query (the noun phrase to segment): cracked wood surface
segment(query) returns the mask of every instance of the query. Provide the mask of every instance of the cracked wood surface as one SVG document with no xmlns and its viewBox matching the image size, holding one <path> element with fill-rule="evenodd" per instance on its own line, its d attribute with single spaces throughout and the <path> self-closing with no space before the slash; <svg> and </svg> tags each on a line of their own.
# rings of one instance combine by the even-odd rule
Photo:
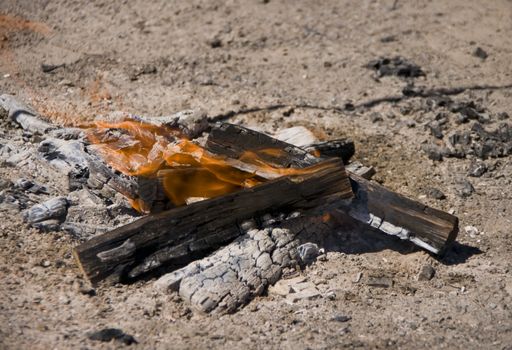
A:
<svg viewBox="0 0 512 350">
<path fill-rule="evenodd" d="M 326 235 L 332 231 L 331 224 L 327 222 L 317 215 L 293 213 L 282 220 L 273 220 L 273 224 L 265 224 L 257 228 L 255 223 L 245 222 L 242 229 L 244 234 L 228 245 L 218 250 L 208 257 L 191 263 L 185 267 L 163 276 L 154 283 L 157 288 L 164 291 L 177 291 L 182 298 L 198 311 L 206 313 L 230 313 L 235 311 L 246 304 L 255 297 L 261 295 L 270 286 L 280 279 L 285 268 L 298 266 L 303 263 L 297 249 L 301 243 L 311 238 Z"/>
<path fill-rule="evenodd" d="M 269 212 L 276 212 L 312 208 L 329 201 L 352 197 L 352 190 L 342 162 L 338 159 L 321 160 L 314 172 L 296 176 L 282 177 L 264 184 L 219 197 L 199 202 L 142 218 L 132 223 L 91 239 L 75 248 L 74 255 L 85 276 L 94 284 L 104 280 L 116 282 L 137 277 L 177 259 L 187 257 L 195 253 L 211 251 L 230 241 L 241 234 L 236 225 L 245 220 Z M 102 261 L 101 256 L 108 256 L 108 261 Z"/>
<path fill-rule="evenodd" d="M 355 219 L 378 229 L 382 232 L 411 242 L 418 246 L 435 254 L 442 254 L 449 245 L 455 240 L 458 233 L 458 218 L 445 212 L 427 206 L 398 194 L 354 174 L 349 173 L 350 178 L 355 195 L 354 199 L 349 205 L 345 205 L 339 210 L 343 210 Z M 206 146 L 210 151 L 234 156 L 242 154 L 256 145 L 261 149 L 270 148 L 279 148 L 283 152 L 274 154 L 267 160 L 278 166 L 306 166 L 315 164 L 323 159 L 314 157 L 300 148 L 281 141 L 276 140 L 266 135 L 237 125 L 223 124 L 212 129 L 207 142 Z"/>
</svg>

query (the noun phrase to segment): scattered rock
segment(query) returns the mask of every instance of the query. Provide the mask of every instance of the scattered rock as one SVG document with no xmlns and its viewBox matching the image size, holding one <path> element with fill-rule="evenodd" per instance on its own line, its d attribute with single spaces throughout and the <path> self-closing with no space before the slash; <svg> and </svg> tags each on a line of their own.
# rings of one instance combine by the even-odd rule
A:
<svg viewBox="0 0 512 350">
<path fill-rule="evenodd" d="M 95 341 L 108 342 L 114 340 L 124 343 L 125 345 L 138 344 L 137 340 L 132 336 L 123 332 L 121 329 L 113 328 L 106 328 L 101 330 L 87 334 L 89 339 Z"/>
<path fill-rule="evenodd" d="M 307 281 L 302 282 L 293 284 L 290 285 L 292 293 L 297 293 L 301 292 L 305 290 L 311 289 L 315 289 L 316 288 L 314 283 Z"/>
<path fill-rule="evenodd" d="M 292 291 L 291 287 L 289 283 L 286 283 L 286 280 L 280 280 L 277 282 L 272 287 L 271 285 L 268 289 L 268 293 L 269 295 L 273 295 L 286 296 L 292 292 Z"/>
<path fill-rule="evenodd" d="M 443 160 L 443 156 L 447 154 L 446 150 L 443 148 L 434 144 L 430 143 L 428 144 L 423 144 L 422 147 L 423 151 L 427 154 L 428 158 L 435 161 L 441 161 Z"/>
<path fill-rule="evenodd" d="M 358 272 L 356 275 L 355 279 L 353 281 L 354 283 L 358 283 L 360 282 L 363 275 L 363 273 L 362 272 Z"/>
<path fill-rule="evenodd" d="M 366 282 L 367 285 L 372 287 L 389 288 L 393 286 L 393 279 L 388 277 L 382 276 L 369 276 Z"/>
<path fill-rule="evenodd" d="M 474 177 L 481 177 L 487 170 L 488 169 L 486 164 L 483 162 L 475 161 L 470 164 L 468 172 L 468 175 Z"/>
<path fill-rule="evenodd" d="M 308 242 L 299 246 L 297 249 L 301 262 L 305 265 L 308 265 L 315 261 L 319 254 L 320 254 L 320 250 L 317 244 Z"/>
<path fill-rule="evenodd" d="M 145 64 L 144 66 L 138 67 L 135 68 L 130 75 L 130 80 L 134 81 L 136 80 L 142 75 L 156 74 L 157 73 L 157 69 L 155 65 L 149 64 Z"/>
<path fill-rule="evenodd" d="M 58 231 L 60 228 L 61 220 L 51 219 L 50 220 L 46 220 L 39 222 L 31 224 L 31 226 L 35 228 L 41 232 L 45 233 Z"/>
<path fill-rule="evenodd" d="M 477 122 L 472 125 L 470 131 L 455 132 L 448 137 L 449 146 L 453 151 L 446 154 L 449 156 L 458 157 L 462 154 L 472 154 L 481 159 L 504 157 L 512 154 L 512 128 L 510 124 L 504 123 L 499 124 L 495 130 L 489 131 L 483 128 L 481 124 Z"/>
<path fill-rule="evenodd" d="M 497 114 L 497 119 L 500 120 L 504 120 L 509 119 L 509 117 L 508 113 L 504 112 L 501 112 Z"/>
<path fill-rule="evenodd" d="M 474 238 L 479 235 L 479 231 L 475 226 L 467 225 L 469 226 L 465 226 L 464 229 L 466 233 L 467 234 L 472 238 Z"/>
<path fill-rule="evenodd" d="M 429 264 L 426 264 L 421 267 L 420 272 L 419 272 L 417 277 L 418 281 L 428 281 L 432 279 L 434 277 L 435 273 L 435 269 Z"/>
<path fill-rule="evenodd" d="M 62 67 L 66 66 L 63 64 L 59 64 L 55 65 L 56 64 L 50 64 L 42 63 L 41 66 L 41 70 L 45 73 L 49 73 L 61 67 Z"/>
<path fill-rule="evenodd" d="M 208 45 L 212 48 L 218 48 L 222 47 L 222 42 L 220 38 L 216 37 L 208 41 Z"/>
<path fill-rule="evenodd" d="M 292 278 L 288 279 L 282 279 L 278 280 L 275 284 L 269 287 L 268 292 L 271 296 L 273 294 L 275 295 L 286 296 L 289 294 L 294 292 L 294 290 L 292 286 L 307 282 L 306 281 L 306 278 L 302 276 Z"/>
<path fill-rule="evenodd" d="M 487 52 L 480 47 L 477 47 L 473 52 L 473 54 L 474 56 L 482 59 L 483 60 L 485 60 L 488 56 Z"/>
<path fill-rule="evenodd" d="M 427 188 L 426 193 L 426 195 L 430 198 L 440 200 L 442 200 L 446 198 L 445 194 L 441 191 L 439 189 L 430 187 L 431 188 Z"/>
<path fill-rule="evenodd" d="M 301 300 L 308 300 L 316 298 L 320 296 L 321 295 L 318 289 L 317 289 L 313 287 L 312 288 L 308 288 L 296 293 L 292 293 L 287 296 L 286 299 L 291 302 L 294 303 Z"/>
<path fill-rule="evenodd" d="M 466 198 L 470 196 L 474 193 L 475 190 L 473 186 L 467 179 L 464 179 L 455 185 L 455 189 L 456 193 L 459 197 Z"/>
<path fill-rule="evenodd" d="M 397 37 L 394 35 L 387 35 L 389 36 L 385 36 L 381 38 L 380 37 L 380 42 L 383 43 L 388 43 L 397 41 Z"/>
<path fill-rule="evenodd" d="M 383 121 L 383 119 L 380 113 L 376 112 L 374 112 L 370 114 L 370 119 L 372 123 L 376 123 L 382 121 Z"/>
<path fill-rule="evenodd" d="M 30 192 L 36 194 L 48 194 L 48 189 L 44 186 L 35 183 L 29 180 L 23 178 L 19 178 L 14 184 L 15 186 L 24 191 Z"/>
<path fill-rule="evenodd" d="M 76 85 L 71 81 L 68 79 L 64 79 L 62 80 L 57 84 L 61 86 L 72 87 Z"/>
<path fill-rule="evenodd" d="M 355 109 L 355 105 L 353 103 L 349 102 L 347 102 L 346 104 L 345 102 L 344 109 L 347 111 L 354 111 Z"/>
<path fill-rule="evenodd" d="M 374 60 L 370 61 L 365 67 L 376 71 L 378 77 L 389 76 L 395 76 L 407 78 L 414 78 L 426 75 L 419 66 L 399 56 L 391 58 L 381 58 Z"/>
<path fill-rule="evenodd" d="M 442 131 L 442 128 L 438 121 L 434 121 L 430 123 L 429 122 L 428 127 L 431 133 L 435 138 L 439 139 L 443 139 L 444 135 Z"/>
<path fill-rule="evenodd" d="M 352 318 L 352 317 L 345 315 L 335 315 L 329 320 L 333 321 L 343 323 L 350 321 Z"/>
<path fill-rule="evenodd" d="M 79 293 L 84 294 L 82 295 L 94 296 L 96 295 L 96 291 L 90 284 L 81 282 L 79 285 L 79 287 L 78 289 Z"/>
</svg>

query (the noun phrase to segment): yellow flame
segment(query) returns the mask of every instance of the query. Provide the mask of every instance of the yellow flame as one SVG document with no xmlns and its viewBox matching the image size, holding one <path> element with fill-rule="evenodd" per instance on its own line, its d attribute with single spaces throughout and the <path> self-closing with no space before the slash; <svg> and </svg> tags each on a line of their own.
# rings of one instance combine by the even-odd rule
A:
<svg viewBox="0 0 512 350">
<path fill-rule="evenodd" d="M 199 145 L 183 137 L 178 131 L 162 126 L 158 126 L 133 120 L 126 120 L 113 123 L 98 121 L 88 131 L 88 139 L 93 144 L 92 148 L 99 153 L 108 164 L 125 175 L 134 176 L 158 177 L 168 198 L 177 206 L 184 205 L 188 199 L 193 197 L 212 198 L 244 188 L 249 188 L 262 183 L 267 179 L 287 175 L 300 175 L 310 171 L 316 167 L 304 169 L 276 167 L 263 160 L 262 155 L 277 157 L 283 155 L 283 151 L 279 149 L 266 149 L 245 152 L 236 160 L 210 153 Z M 131 205 L 140 212 L 148 212 L 150 203 L 145 203 L 139 198 L 130 198 Z"/>
</svg>

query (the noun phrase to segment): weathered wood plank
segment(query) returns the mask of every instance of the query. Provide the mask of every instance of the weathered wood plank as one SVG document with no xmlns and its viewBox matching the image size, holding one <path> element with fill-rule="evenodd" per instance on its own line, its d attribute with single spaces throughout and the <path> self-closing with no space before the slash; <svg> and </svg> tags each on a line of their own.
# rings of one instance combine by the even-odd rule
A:
<svg viewBox="0 0 512 350">
<path fill-rule="evenodd" d="M 203 249 L 214 249 L 240 235 L 237 225 L 242 221 L 269 211 L 283 211 L 304 208 L 312 208 L 328 200 L 353 197 L 352 190 L 342 162 L 338 159 L 323 160 L 311 173 L 290 177 L 282 177 L 254 187 L 219 197 L 172 209 L 168 211 L 146 217 L 85 242 L 74 249 L 74 254 L 83 272 L 93 284 L 107 279 L 114 282 L 135 277 L 160 266 L 174 259 L 186 256 Z"/>
<path fill-rule="evenodd" d="M 427 206 L 393 192 L 354 174 L 349 173 L 355 196 L 350 205 L 343 204 L 341 209 L 357 220 L 377 228 L 384 233 L 408 240 L 422 248 L 436 254 L 441 254 L 455 239 L 458 233 L 458 219 L 454 216 Z M 291 164 L 301 167 L 308 166 L 326 159 L 322 157 L 316 158 L 299 148 L 281 141 L 276 141 L 269 136 L 240 126 L 228 124 L 223 124 L 213 128 L 206 144 L 206 148 L 215 153 L 228 153 L 234 156 L 242 154 L 256 145 L 261 149 L 272 147 L 283 149 L 282 153 L 276 152 L 270 160 L 275 166 L 287 166 Z"/>
<path fill-rule="evenodd" d="M 458 232 L 458 218 L 443 211 L 432 208 L 387 189 L 379 184 L 369 181 L 355 174 L 350 174 L 350 178 L 355 197 L 350 206 L 342 205 L 343 210 L 358 221 L 364 222 L 387 234 L 399 237 L 401 239 L 408 240 L 420 247 L 436 254 L 440 254 L 456 239 Z"/>
</svg>

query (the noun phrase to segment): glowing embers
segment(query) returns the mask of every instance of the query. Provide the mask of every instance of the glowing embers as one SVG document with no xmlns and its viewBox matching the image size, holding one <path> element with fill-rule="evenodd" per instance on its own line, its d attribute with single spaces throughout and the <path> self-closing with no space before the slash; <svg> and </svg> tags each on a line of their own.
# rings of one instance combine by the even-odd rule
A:
<svg viewBox="0 0 512 350">
<path fill-rule="evenodd" d="M 179 206 L 195 199 L 210 198 L 226 194 L 244 188 L 248 188 L 283 175 L 299 175 L 312 171 L 314 167 L 306 169 L 284 168 L 275 167 L 262 159 L 266 156 L 279 157 L 282 150 L 276 149 L 265 149 L 245 152 L 238 159 L 228 158 L 210 153 L 200 146 L 185 138 L 177 130 L 133 120 L 126 120 L 117 123 L 97 122 L 88 132 L 88 138 L 92 144 L 91 148 L 99 154 L 110 166 L 126 175 L 158 178 L 167 196 L 175 205 Z M 139 198 L 129 198 L 133 207 L 142 212 L 148 212 L 150 205 Z"/>
</svg>

